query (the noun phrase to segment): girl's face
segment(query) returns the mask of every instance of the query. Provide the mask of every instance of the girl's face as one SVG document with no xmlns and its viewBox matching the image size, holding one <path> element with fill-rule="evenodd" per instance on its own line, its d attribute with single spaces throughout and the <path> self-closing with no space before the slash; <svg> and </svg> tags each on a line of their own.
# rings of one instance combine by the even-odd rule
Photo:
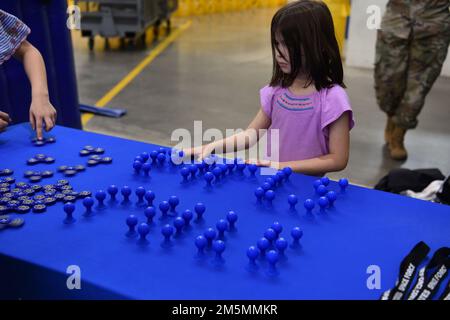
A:
<svg viewBox="0 0 450 320">
<path fill-rule="evenodd" d="M 275 58 L 276 60 L 283 73 L 288 74 L 291 72 L 291 66 L 289 58 L 289 52 L 282 37 L 278 34 L 276 37 L 276 43 L 275 41 L 276 48 L 275 53 L 276 51 Z"/>
</svg>

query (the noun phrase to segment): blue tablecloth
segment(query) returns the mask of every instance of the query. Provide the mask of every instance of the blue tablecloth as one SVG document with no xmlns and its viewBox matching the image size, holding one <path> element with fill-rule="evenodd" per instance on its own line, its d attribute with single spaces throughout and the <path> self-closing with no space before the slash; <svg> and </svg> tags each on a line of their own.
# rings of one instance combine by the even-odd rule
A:
<svg viewBox="0 0 450 320">
<path fill-rule="evenodd" d="M 156 193 L 156 205 L 174 195 L 179 197 L 178 215 L 186 209 L 192 210 L 198 201 L 207 205 L 203 223 L 191 223 L 191 227 L 172 240 L 172 248 L 162 247 L 161 225 L 172 222 L 173 218 L 162 221 L 157 217 L 148 236 L 149 245 L 140 245 L 136 239 L 126 237 L 127 226 L 125 220 L 131 214 L 135 214 L 141 223 L 146 221 L 142 207 L 136 204 L 136 197 L 133 192 L 130 204 L 110 203 L 102 210 L 94 209 L 94 215 L 89 218 L 83 216 L 85 209 L 79 200 L 73 217 L 78 221 L 69 225 L 62 223 L 65 216 L 61 203 L 52 206 L 43 214 L 30 213 L 19 216 L 26 220 L 23 228 L 0 230 L 0 296 L 8 298 L 63 298 L 202 299 L 378 299 L 383 291 L 394 286 L 401 260 L 417 242 L 423 240 L 434 250 L 450 243 L 450 210 L 448 206 L 430 203 L 350 185 L 342 194 L 337 183 L 332 181 L 328 189 L 338 191 L 338 199 L 333 207 L 321 213 L 316 204 L 312 214 L 305 213 L 302 202 L 307 198 L 317 199 L 313 186 L 314 177 L 295 174 L 275 189 L 276 196 L 272 206 L 257 202 L 254 191 L 268 177 L 257 174 L 252 177 L 247 170 L 241 175 L 236 171 L 208 189 L 202 176 L 183 183 L 179 168 L 168 163 L 163 166 L 153 166 L 149 177 L 135 174 L 132 167 L 134 156 L 154 150 L 159 146 L 61 127 L 56 127 L 51 133 L 58 141 L 42 147 L 33 147 L 30 141 L 33 134 L 26 123 L 9 128 L 7 132 L 0 135 L 0 168 L 13 168 L 17 181 L 26 180 L 21 176 L 30 168 L 25 161 L 39 152 L 57 158 L 54 164 L 38 164 L 33 170 L 55 169 L 61 165 L 86 164 L 86 159 L 78 155 L 84 145 L 106 148 L 105 155 L 113 157 L 113 164 L 90 167 L 69 180 L 76 191 L 105 189 L 112 184 L 134 188 L 141 186 Z M 299 248 L 287 248 L 286 257 L 277 264 L 278 276 L 268 275 L 267 262 L 258 259 L 259 271 L 248 271 L 247 247 L 254 245 L 268 227 L 276 220 L 285 227 L 281 235 L 291 242 L 290 230 L 298 225 L 304 234 Z M 199 259 L 196 255 L 195 238 L 226 215 L 232 209 L 239 215 L 236 231 L 225 234 L 226 249 L 221 263 L 217 262 L 212 251 L 207 251 L 205 257 Z M 81 290 L 69 290 L 66 285 L 67 267 L 77 265 L 81 271 Z M 381 271 L 381 289 L 370 290 L 367 286 L 367 268 L 372 265 L 379 266 Z M 296 194 L 300 200 L 295 211 L 290 210 L 287 201 L 288 194 Z M 46 179 L 40 184 L 54 183 L 65 176 L 56 172 L 54 178 Z"/>
</svg>

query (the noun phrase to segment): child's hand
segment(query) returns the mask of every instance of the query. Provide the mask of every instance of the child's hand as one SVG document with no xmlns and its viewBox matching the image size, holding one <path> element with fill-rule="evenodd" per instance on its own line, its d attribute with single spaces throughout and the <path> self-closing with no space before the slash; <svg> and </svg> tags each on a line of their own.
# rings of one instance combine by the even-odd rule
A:
<svg viewBox="0 0 450 320">
<path fill-rule="evenodd" d="M 196 147 L 195 147 L 188 149 L 183 149 L 184 155 L 188 157 L 193 157 L 193 158 L 198 160 L 202 160 L 211 154 L 214 149 L 215 148 L 211 147 L 208 143 L 208 145 L 203 145 Z"/>
<path fill-rule="evenodd" d="M 0 133 L 5 131 L 7 127 L 11 121 L 11 120 L 8 114 L 0 111 Z"/>
<path fill-rule="evenodd" d="M 280 163 L 278 162 L 266 160 L 264 160 L 250 159 L 245 161 L 248 164 L 255 164 L 258 166 L 267 167 L 271 167 L 276 169 L 280 169 L 281 167 Z"/>
<path fill-rule="evenodd" d="M 45 129 L 48 133 L 55 125 L 56 121 L 56 111 L 55 109 L 47 98 L 33 98 L 32 103 L 30 109 L 30 121 L 32 128 L 36 131 L 38 140 L 43 138 L 42 128 L 45 123 Z"/>
</svg>

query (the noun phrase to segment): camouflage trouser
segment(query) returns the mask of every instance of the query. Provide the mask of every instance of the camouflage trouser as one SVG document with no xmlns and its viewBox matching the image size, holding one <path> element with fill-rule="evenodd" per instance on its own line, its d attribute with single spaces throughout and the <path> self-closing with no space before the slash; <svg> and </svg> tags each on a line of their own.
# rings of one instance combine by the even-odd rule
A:
<svg viewBox="0 0 450 320">
<path fill-rule="evenodd" d="M 425 102 L 426 96 L 441 72 L 442 66 L 446 58 L 450 40 L 450 15 L 447 9 L 447 13 L 440 13 L 440 18 L 433 21 L 440 21 L 438 25 L 434 22 L 431 28 L 427 22 L 423 23 L 405 17 L 403 13 L 387 12 L 383 20 L 382 26 L 377 35 L 375 71 L 375 86 L 377 101 L 380 108 L 390 116 L 393 116 L 393 120 L 397 125 L 406 129 L 416 128 L 418 122 L 417 118 Z"/>
</svg>

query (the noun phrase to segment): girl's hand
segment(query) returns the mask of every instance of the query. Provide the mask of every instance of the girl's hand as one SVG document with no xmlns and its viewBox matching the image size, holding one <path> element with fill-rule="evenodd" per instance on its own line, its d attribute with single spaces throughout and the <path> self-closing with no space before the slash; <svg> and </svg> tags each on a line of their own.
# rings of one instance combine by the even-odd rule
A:
<svg viewBox="0 0 450 320">
<path fill-rule="evenodd" d="M 266 160 L 264 160 L 250 159 L 245 161 L 248 164 L 256 164 L 257 166 L 266 167 L 271 167 L 276 169 L 280 169 L 281 168 L 281 164 L 278 162 Z"/>
<path fill-rule="evenodd" d="M 56 111 L 50 102 L 48 98 L 33 98 L 29 113 L 30 121 L 32 128 L 36 131 L 38 140 L 43 138 L 42 128 L 45 123 L 45 130 L 48 132 L 55 126 L 56 122 Z"/>
<path fill-rule="evenodd" d="M 214 149 L 213 147 L 208 144 L 207 145 L 203 145 L 196 147 L 195 147 L 188 149 L 183 149 L 185 156 L 190 157 L 188 156 L 195 158 L 193 159 L 202 160 L 211 154 Z"/>
<path fill-rule="evenodd" d="M 0 133 L 5 131 L 7 127 L 11 121 L 11 120 L 8 114 L 0 111 Z"/>
</svg>

